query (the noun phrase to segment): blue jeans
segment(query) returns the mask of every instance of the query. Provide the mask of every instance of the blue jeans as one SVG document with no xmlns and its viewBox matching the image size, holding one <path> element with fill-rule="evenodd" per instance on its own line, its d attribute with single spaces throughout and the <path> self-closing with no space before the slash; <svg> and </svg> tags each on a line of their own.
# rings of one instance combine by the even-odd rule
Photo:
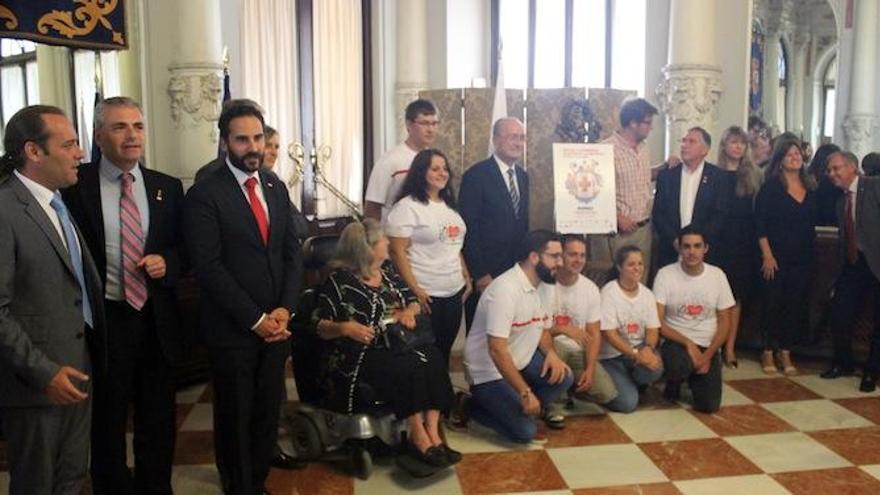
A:
<svg viewBox="0 0 880 495">
<path fill-rule="evenodd" d="M 663 367 L 655 371 L 636 363 L 632 358 L 622 355 L 613 358 L 603 359 L 601 362 L 612 379 L 618 391 L 618 397 L 604 405 L 614 411 L 628 413 L 636 409 L 639 399 L 638 387 L 651 384 L 659 379 L 663 373 Z"/>
<path fill-rule="evenodd" d="M 534 419 L 523 412 L 521 398 L 518 393 L 504 378 L 471 386 L 472 399 L 469 404 L 469 415 L 482 424 L 493 429 L 504 437 L 519 443 L 529 443 L 535 436 L 537 429 Z M 537 350 L 529 363 L 520 373 L 540 402 L 542 408 L 548 406 L 560 395 L 571 387 L 574 379 L 568 373 L 560 383 L 551 384 L 540 374 L 545 359 L 543 353 Z"/>
</svg>

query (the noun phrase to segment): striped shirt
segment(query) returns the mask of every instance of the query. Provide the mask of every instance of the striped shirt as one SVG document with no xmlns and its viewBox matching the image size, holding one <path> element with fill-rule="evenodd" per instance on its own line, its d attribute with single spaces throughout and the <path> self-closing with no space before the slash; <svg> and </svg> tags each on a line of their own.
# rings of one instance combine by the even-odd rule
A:
<svg viewBox="0 0 880 495">
<path fill-rule="evenodd" d="M 648 219 L 651 213 L 649 207 L 652 195 L 651 180 L 651 170 L 646 142 L 641 142 L 634 150 L 619 133 L 615 132 L 612 136 L 602 142 L 614 145 L 615 174 L 617 198 L 616 202 L 618 215 L 625 215 L 635 222 L 640 222 Z"/>
</svg>

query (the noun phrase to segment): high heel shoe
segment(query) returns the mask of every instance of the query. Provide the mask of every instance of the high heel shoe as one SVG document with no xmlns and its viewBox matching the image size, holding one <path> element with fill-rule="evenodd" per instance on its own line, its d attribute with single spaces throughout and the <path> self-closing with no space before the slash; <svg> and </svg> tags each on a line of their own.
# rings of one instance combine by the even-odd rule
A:
<svg viewBox="0 0 880 495">
<path fill-rule="evenodd" d="M 762 369 L 764 373 L 769 375 L 773 375 L 777 374 L 777 369 L 772 351 L 764 351 L 761 357 L 761 361 Z"/>
<path fill-rule="evenodd" d="M 779 351 L 777 356 L 780 366 L 783 370 L 783 373 L 787 376 L 793 376 L 798 374 L 797 368 L 793 365 L 789 351 Z"/>
<path fill-rule="evenodd" d="M 734 369 L 738 368 L 738 361 L 735 356 L 730 356 L 725 353 L 724 358 L 724 363 L 726 367 Z"/>
</svg>

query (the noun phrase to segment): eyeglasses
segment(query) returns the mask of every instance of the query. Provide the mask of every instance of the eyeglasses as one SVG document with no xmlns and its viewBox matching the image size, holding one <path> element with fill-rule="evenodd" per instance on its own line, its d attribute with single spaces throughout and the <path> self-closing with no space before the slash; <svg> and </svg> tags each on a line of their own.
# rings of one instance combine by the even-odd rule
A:
<svg viewBox="0 0 880 495">
<path fill-rule="evenodd" d="M 413 122 L 417 125 L 428 128 L 437 127 L 441 124 L 439 120 L 427 121 L 421 121 L 417 120 Z"/>
<path fill-rule="evenodd" d="M 541 256 L 547 256 L 553 259 L 553 260 L 557 260 L 562 259 L 563 254 L 561 252 L 559 253 L 553 253 L 543 252 L 542 251 Z"/>
</svg>

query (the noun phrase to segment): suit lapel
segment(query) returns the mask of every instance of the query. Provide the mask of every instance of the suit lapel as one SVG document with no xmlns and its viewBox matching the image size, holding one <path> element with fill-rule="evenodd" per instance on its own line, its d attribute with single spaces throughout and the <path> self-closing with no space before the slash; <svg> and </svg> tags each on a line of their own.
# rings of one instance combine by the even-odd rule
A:
<svg viewBox="0 0 880 495">
<path fill-rule="evenodd" d="M 703 168 L 699 182 L 697 186 L 698 188 L 694 203 L 694 210 L 693 217 L 697 216 L 699 212 L 705 212 L 709 213 L 711 209 L 704 207 L 703 203 L 707 201 L 711 198 L 711 193 L 709 189 L 714 186 L 714 182 L 711 177 L 712 173 L 708 162 L 704 162 Z"/>
<path fill-rule="evenodd" d="M 671 189 L 670 201 L 674 209 L 674 215 L 673 222 L 681 228 L 680 222 L 681 214 L 680 205 L 681 207 L 681 195 L 682 167 L 686 166 L 682 164 L 678 168 L 673 170 L 670 183 Z"/>
<path fill-rule="evenodd" d="M 140 166 L 147 198 L 148 207 L 149 227 L 145 241 L 144 252 L 150 252 L 154 251 L 152 247 L 156 241 L 160 226 L 164 224 L 163 219 L 159 218 L 163 210 L 160 206 L 159 202 L 164 200 L 165 193 L 156 182 L 155 177 L 150 170 L 146 169 L 143 165 L 138 165 Z M 140 212 L 142 216 L 145 212 Z"/>
<path fill-rule="evenodd" d="M 224 164 L 222 176 L 228 190 L 226 194 L 230 199 L 241 220 L 249 229 L 252 232 L 253 240 L 262 246 L 263 242 L 256 220 L 246 197 L 232 172 Z"/>
<path fill-rule="evenodd" d="M 82 208 L 89 225 L 80 227 L 87 228 L 94 232 L 96 237 L 95 245 L 100 246 L 105 246 L 105 240 L 104 223 L 102 217 L 102 199 L 101 201 L 99 170 L 100 166 L 99 162 L 95 162 L 87 166 L 81 177 L 81 183 L 78 187 L 84 208 Z"/>
<path fill-rule="evenodd" d="M 25 205 L 25 213 L 34 221 L 47 237 L 50 243 L 72 276 L 76 278 L 75 272 L 68 251 L 54 226 L 44 210 L 21 182 L 14 178 L 16 192 L 19 198 Z"/>
<path fill-rule="evenodd" d="M 490 175 L 493 176 L 495 181 L 497 190 L 503 193 L 502 196 L 506 198 L 506 202 L 507 208 L 511 215 L 516 216 L 517 212 L 514 211 L 510 195 L 510 191 L 507 177 L 502 173 L 497 161 L 492 156 L 491 161 L 491 168 Z M 521 190 L 521 182 L 517 176 L 518 186 Z M 520 197 L 522 197 L 521 192 Z"/>
</svg>

